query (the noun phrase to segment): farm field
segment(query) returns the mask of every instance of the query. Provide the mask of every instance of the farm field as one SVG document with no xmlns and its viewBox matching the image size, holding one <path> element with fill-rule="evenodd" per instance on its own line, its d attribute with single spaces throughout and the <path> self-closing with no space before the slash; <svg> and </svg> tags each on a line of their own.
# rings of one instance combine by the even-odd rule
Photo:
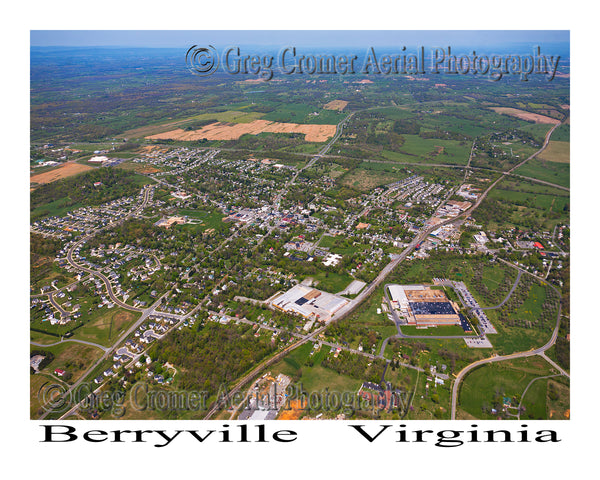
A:
<svg viewBox="0 0 600 480">
<path fill-rule="evenodd" d="M 88 166 L 77 163 L 68 163 L 49 171 L 30 176 L 30 184 L 44 184 L 49 183 L 81 173 L 92 169 L 93 167 Z"/>
<path fill-rule="evenodd" d="M 199 130 L 186 131 L 180 128 L 173 130 L 144 137 L 149 140 L 168 140 L 193 141 L 202 139 L 213 140 L 237 140 L 244 134 L 256 135 L 263 132 L 280 133 L 297 133 L 304 134 L 306 142 L 323 142 L 334 135 L 336 130 L 336 125 L 303 125 L 291 123 L 284 123 L 272 122 L 265 120 L 255 120 L 249 123 L 242 123 L 234 124 L 217 122 L 206 126 Z"/>
<path fill-rule="evenodd" d="M 570 163 L 570 142 L 554 141 L 550 141 L 548 147 L 540 154 L 538 158 L 542 160 L 546 160 L 551 162 L 564 163 Z"/>
<path fill-rule="evenodd" d="M 274 104 L 274 110 L 261 117 L 264 120 L 275 122 L 303 124 L 330 124 L 337 125 L 346 115 L 341 110 L 323 109 L 313 104 L 297 102 Z"/>
<path fill-rule="evenodd" d="M 194 122 L 198 122 L 210 120 L 221 122 L 243 123 L 250 122 L 262 117 L 264 114 L 256 112 L 244 112 L 232 110 L 228 110 L 223 112 L 205 113 L 174 121 L 165 123 L 164 122 L 128 130 L 117 137 L 120 138 L 142 138 L 151 135 L 165 132 L 173 129 L 173 127 L 185 126 Z"/>
<path fill-rule="evenodd" d="M 409 163 L 428 163 L 447 164 L 466 165 L 468 160 L 471 147 L 471 143 L 454 140 L 426 139 L 422 138 L 417 135 L 402 135 L 405 139 L 404 144 L 395 151 L 383 150 L 382 155 L 386 159 Z"/>
<path fill-rule="evenodd" d="M 559 123 L 559 120 L 546 116 L 525 111 L 517 109 L 505 107 L 489 107 L 493 110 L 498 113 L 513 116 L 523 120 L 530 121 L 537 123 L 551 124 L 555 124 Z"/>
<path fill-rule="evenodd" d="M 349 102 L 348 101 L 338 100 L 333 100 L 324 105 L 323 108 L 329 110 L 333 110 L 342 111 L 347 106 Z"/>
<path fill-rule="evenodd" d="M 570 181 L 570 173 L 569 164 L 565 163 L 549 162 L 538 158 L 534 158 L 514 171 L 517 174 L 530 177 L 535 178 L 562 186 L 569 187 Z"/>
</svg>

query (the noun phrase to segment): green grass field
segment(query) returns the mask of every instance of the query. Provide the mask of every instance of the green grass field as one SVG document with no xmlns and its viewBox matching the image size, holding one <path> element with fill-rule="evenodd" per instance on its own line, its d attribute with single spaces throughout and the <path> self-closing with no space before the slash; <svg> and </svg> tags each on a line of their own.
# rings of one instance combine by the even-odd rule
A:
<svg viewBox="0 0 600 480">
<path fill-rule="evenodd" d="M 316 287 L 321 290 L 331 293 L 336 293 L 345 289 L 354 279 L 349 274 L 340 274 L 333 272 L 320 271 L 319 273 L 310 275 L 317 283 Z"/>
<path fill-rule="evenodd" d="M 486 314 L 496 329 L 498 333 L 489 337 L 494 349 L 494 352 L 500 355 L 507 355 L 512 353 L 525 351 L 543 346 L 551 337 L 551 332 L 544 332 L 537 329 L 533 329 L 514 326 L 507 326 L 495 318 L 494 311 L 488 310 Z"/>
<path fill-rule="evenodd" d="M 315 105 L 298 103 L 282 103 L 277 106 L 275 110 L 264 115 L 261 119 L 272 121 L 286 123 L 311 124 L 325 124 L 336 125 L 347 116 L 347 113 L 339 112 L 331 110 L 325 110 Z M 318 113 L 318 115 L 313 115 L 313 113 Z"/>
<path fill-rule="evenodd" d="M 529 388 L 522 400 L 525 411 L 521 418 L 528 419 L 537 419 L 542 420 L 547 418 L 547 401 L 548 379 L 541 379 L 535 381 Z"/>
<path fill-rule="evenodd" d="M 502 189 L 502 183 L 499 186 L 491 191 L 489 195 L 490 198 L 514 202 L 520 205 L 528 206 L 547 211 L 561 212 L 570 201 L 569 197 L 564 194 L 568 193 L 555 189 L 556 194 L 539 194 L 509 190 Z"/>
<path fill-rule="evenodd" d="M 503 283 L 506 273 L 505 269 L 489 266 L 484 266 L 482 273 L 482 281 L 491 292 L 497 289 L 499 285 Z"/>
<path fill-rule="evenodd" d="M 511 315 L 530 322 L 535 323 L 541 314 L 542 310 L 542 306 L 546 297 L 546 289 L 542 286 L 534 284 L 532 285 L 527 298 L 517 311 Z"/>
<path fill-rule="evenodd" d="M 516 169 L 514 173 L 525 176 L 535 178 L 562 186 L 568 187 L 570 182 L 570 171 L 569 164 L 565 163 L 549 162 L 536 158 L 531 160 L 522 166 Z"/>
<path fill-rule="evenodd" d="M 71 200 L 67 197 L 64 197 L 51 202 L 40 206 L 31 211 L 30 215 L 32 219 L 38 219 L 49 216 L 63 216 L 70 211 L 75 210 L 83 206 L 83 204 L 66 205 L 67 202 Z"/>
<path fill-rule="evenodd" d="M 199 233 L 211 228 L 217 230 L 224 227 L 225 225 L 223 221 L 224 216 L 216 211 L 197 210 L 191 209 L 178 209 L 178 215 L 183 216 L 188 216 L 189 218 L 200 222 L 192 224 L 186 224 L 178 227 L 188 230 Z"/>
<path fill-rule="evenodd" d="M 43 347 L 31 346 L 31 350 L 43 350 L 52 352 L 56 358 L 40 371 L 52 375 L 54 370 L 58 368 L 68 371 L 73 375 L 69 382 L 76 382 L 90 366 L 102 356 L 103 351 L 97 347 L 73 342 L 62 342 L 61 344 L 48 347 Z"/>
<path fill-rule="evenodd" d="M 73 338 L 88 341 L 106 346 L 110 346 L 130 325 L 133 322 L 138 319 L 138 314 L 119 308 L 108 310 L 104 309 L 104 314 L 76 330 Z"/>
<path fill-rule="evenodd" d="M 518 406 L 519 401 L 528 383 L 534 378 L 550 374 L 550 366 L 545 360 L 536 356 L 484 365 L 470 372 L 464 379 L 460 387 L 458 403 L 460 408 L 478 419 L 493 419 L 499 415 L 505 398 L 510 399 L 511 406 Z M 496 408 L 499 412 L 495 414 L 490 413 L 492 408 Z"/>
<path fill-rule="evenodd" d="M 549 124 L 535 124 L 527 122 L 523 122 L 524 125 L 519 128 L 519 129 L 532 135 L 538 142 L 542 143 L 545 137 L 548 132 L 553 126 Z"/>
<path fill-rule="evenodd" d="M 476 332 L 466 332 L 458 325 L 450 325 L 446 326 L 442 326 L 423 328 L 418 328 L 414 326 L 402 326 L 401 329 L 403 334 L 414 336 L 455 336 L 474 335 Z"/>
<path fill-rule="evenodd" d="M 407 163 L 431 163 L 442 164 L 463 165 L 467 164 L 471 147 L 471 142 L 460 142 L 456 140 L 424 139 L 417 135 L 402 135 L 405 139 L 404 144 L 395 151 L 383 150 L 382 156 L 390 160 Z"/>
</svg>

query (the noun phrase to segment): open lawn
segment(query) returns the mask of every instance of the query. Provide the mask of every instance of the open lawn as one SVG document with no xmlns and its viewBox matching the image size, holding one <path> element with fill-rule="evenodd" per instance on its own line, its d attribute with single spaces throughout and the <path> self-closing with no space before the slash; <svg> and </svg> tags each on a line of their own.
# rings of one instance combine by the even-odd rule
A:
<svg viewBox="0 0 600 480">
<path fill-rule="evenodd" d="M 468 162 L 471 147 L 471 143 L 466 141 L 431 139 L 424 139 L 417 135 L 402 135 L 405 139 L 404 144 L 395 151 L 383 150 L 382 155 L 387 159 L 397 161 L 403 163 L 432 163 L 441 164 L 464 165 Z"/>
<path fill-rule="evenodd" d="M 512 353 L 525 351 L 543 346 L 551 337 L 551 333 L 542 331 L 535 329 L 512 326 L 508 326 L 497 320 L 492 319 L 493 311 L 487 311 L 486 314 L 496 329 L 498 333 L 489 337 L 494 349 L 494 352 L 500 355 L 507 355 Z"/>
<path fill-rule="evenodd" d="M 540 357 L 535 356 L 484 365 L 472 371 L 464 378 L 460 388 L 458 401 L 460 408 L 477 418 L 484 419 L 493 419 L 502 414 L 503 403 L 510 403 L 514 407 L 518 407 L 519 401 L 528 383 L 534 378 L 550 374 L 550 365 Z M 496 409 L 498 413 L 491 413 L 492 408 Z M 509 412 L 516 412 L 516 409 L 509 409 Z"/>
<path fill-rule="evenodd" d="M 31 346 L 31 350 L 43 350 L 52 352 L 55 357 L 41 372 L 53 375 L 54 370 L 58 368 L 69 372 L 73 375 L 69 381 L 71 383 L 77 381 L 90 366 L 101 357 L 104 352 L 100 349 L 93 346 L 71 342 L 62 342 L 61 344 L 48 347 L 43 347 Z"/>
<path fill-rule="evenodd" d="M 120 309 L 105 310 L 105 314 L 90 322 L 76 330 L 73 338 L 84 340 L 103 345 L 110 346 L 117 339 L 119 335 L 123 333 L 130 324 L 138 318 L 138 314 L 119 308 Z"/>
<path fill-rule="evenodd" d="M 343 291 L 354 279 L 349 274 L 340 274 L 333 272 L 320 271 L 319 273 L 311 275 L 316 283 L 316 288 L 331 293 L 335 293 Z"/>
<path fill-rule="evenodd" d="M 216 211 L 212 211 L 188 209 L 178 209 L 178 216 L 187 216 L 194 222 L 191 224 L 187 224 L 177 227 L 198 232 L 203 232 L 210 229 L 217 230 L 221 228 L 225 228 L 226 225 L 223 221 L 224 216 L 220 213 Z"/>
<path fill-rule="evenodd" d="M 402 326 L 401 329 L 403 334 L 414 336 L 455 336 L 474 335 L 476 332 L 465 332 L 460 325 L 449 325 L 447 326 L 440 326 L 424 328 L 418 328 L 414 326 Z"/>
</svg>

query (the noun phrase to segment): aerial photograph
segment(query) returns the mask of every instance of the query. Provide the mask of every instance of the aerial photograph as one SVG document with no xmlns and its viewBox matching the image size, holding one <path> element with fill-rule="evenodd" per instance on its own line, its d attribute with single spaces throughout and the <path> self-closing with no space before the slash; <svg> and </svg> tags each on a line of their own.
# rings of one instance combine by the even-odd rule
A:
<svg viewBox="0 0 600 480">
<path fill-rule="evenodd" d="M 236 31 L 30 30 L 29 273 L 30 420 L 404 420 L 570 420 L 570 34 L 568 30 L 461 31 L 243 30 Z"/>
</svg>

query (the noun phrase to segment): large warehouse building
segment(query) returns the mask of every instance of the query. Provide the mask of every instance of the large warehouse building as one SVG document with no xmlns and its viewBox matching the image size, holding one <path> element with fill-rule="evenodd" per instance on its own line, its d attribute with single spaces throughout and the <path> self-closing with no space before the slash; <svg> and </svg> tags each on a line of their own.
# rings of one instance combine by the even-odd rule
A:
<svg viewBox="0 0 600 480">
<path fill-rule="evenodd" d="M 388 288 L 392 308 L 398 310 L 401 317 L 403 317 L 408 325 L 424 326 L 447 325 L 460 324 L 461 322 L 457 309 L 450 301 L 445 294 L 443 290 L 435 289 L 422 285 L 389 285 Z"/>
<path fill-rule="evenodd" d="M 286 312 L 294 313 L 302 316 L 308 319 L 313 319 L 325 322 L 330 319 L 333 314 L 349 302 L 349 300 L 343 297 L 325 292 L 319 290 L 305 285 L 299 284 L 272 300 L 271 303 L 274 307 Z"/>
</svg>

